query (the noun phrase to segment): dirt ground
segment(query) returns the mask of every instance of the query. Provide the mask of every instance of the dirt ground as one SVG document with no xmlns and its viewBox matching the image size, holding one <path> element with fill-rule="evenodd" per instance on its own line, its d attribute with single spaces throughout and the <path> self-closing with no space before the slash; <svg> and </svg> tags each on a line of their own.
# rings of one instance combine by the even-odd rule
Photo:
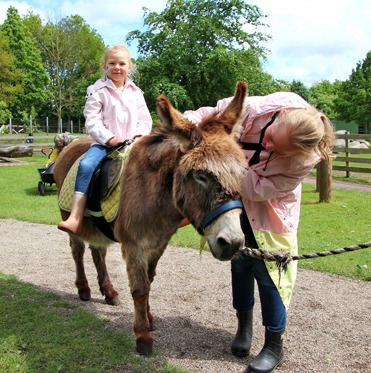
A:
<svg viewBox="0 0 371 373">
<path fill-rule="evenodd" d="M 231 304 L 230 263 L 218 261 L 205 251 L 200 258 L 197 250 L 169 247 L 160 261 L 150 297 L 151 307 L 155 316 L 154 349 L 166 359 L 193 372 L 243 372 L 249 360 L 236 358 L 229 352 L 236 328 L 236 318 Z M 285 341 L 285 361 L 275 372 L 323 372 L 328 373 L 371 372 L 371 337 L 370 333 L 371 311 L 371 283 L 358 281 L 312 271 L 299 270 L 297 283 L 288 315 L 288 323 Z M 113 245 L 108 254 L 108 266 L 112 280 L 121 296 L 121 303 L 118 307 L 107 306 L 99 292 L 95 271 L 88 251 L 86 258 L 87 272 L 92 290 L 92 302 L 79 302 L 74 283 L 74 264 L 69 250 L 67 233 L 59 232 L 55 226 L 21 222 L 14 220 L 0 220 L 1 243 L 0 258 L 0 271 L 7 274 L 14 274 L 21 280 L 34 284 L 40 288 L 60 294 L 64 299 L 77 303 L 86 310 L 109 319 L 111 327 L 132 334 L 133 306 L 129 291 L 125 268 L 118 245 Z M 254 333 L 252 357 L 259 352 L 263 343 L 263 328 L 261 324 L 259 299 L 254 312 Z"/>
</svg>

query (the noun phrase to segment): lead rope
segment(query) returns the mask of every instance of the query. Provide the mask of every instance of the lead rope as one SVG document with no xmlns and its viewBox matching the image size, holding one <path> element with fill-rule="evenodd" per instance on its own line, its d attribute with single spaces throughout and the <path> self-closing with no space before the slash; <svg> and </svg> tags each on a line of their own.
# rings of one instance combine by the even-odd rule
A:
<svg viewBox="0 0 371 373">
<path fill-rule="evenodd" d="M 335 255 L 367 248 L 371 246 L 371 242 L 361 244 L 332 250 L 300 255 L 292 255 L 289 253 L 277 252 L 273 253 L 269 251 L 259 248 L 255 248 L 245 247 L 239 250 L 244 254 L 254 258 L 260 259 L 264 259 L 270 261 L 275 261 L 280 273 L 287 270 L 287 265 L 292 261 L 306 259 Z"/>
</svg>

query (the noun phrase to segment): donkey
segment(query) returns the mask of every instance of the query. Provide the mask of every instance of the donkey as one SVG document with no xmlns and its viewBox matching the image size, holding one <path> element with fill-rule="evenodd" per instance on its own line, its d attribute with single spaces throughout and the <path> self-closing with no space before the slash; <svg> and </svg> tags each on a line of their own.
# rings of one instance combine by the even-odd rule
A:
<svg viewBox="0 0 371 373">
<path fill-rule="evenodd" d="M 155 276 L 157 264 L 172 236 L 186 217 L 199 233 L 207 239 L 212 255 L 219 260 L 230 260 L 233 256 L 244 244 L 244 236 L 240 226 L 240 215 L 242 206 L 240 201 L 241 181 L 246 172 L 247 165 L 243 152 L 235 140 L 239 117 L 243 109 L 244 99 L 247 93 L 247 83 L 239 82 L 236 87 L 235 96 L 225 111 L 204 120 L 198 125 L 192 123 L 173 107 L 166 96 L 162 95 L 156 99 L 157 110 L 162 123 L 152 130 L 151 134 L 140 138 L 133 143 L 122 178 L 118 213 L 113 223 L 113 230 L 115 238 L 121 245 L 122 254 L 125 261 L 131 294 L 134 302 L 134 330 L 136 337 L 136 349 L 141 354 L 151 354 L 153 347 L 153 339 L 149 332 L 153 329 L 153 316 L 150 311 L 149 298 L 150 288 Z M 80 300 L 90 300 L 91 293 L 85 273 L 83 260 L 85 248 L 84 241 L 88 242 L 97 271 L 100 290 L 108 304 L 115 305 L 119 303 L 118 292 L 114 289 L 107 271 L 105 260 L 107 247 L 114 242 L 99 231 L 91 217 L 84 217 L 84 227 L 80 236 L 70 234 L 70 244 L 76 267 L 76 283 Z M 65 177 L 75 161 L 87 150 L 91 143 L 87 138 L 70 144 L 58 158 L 54 174 L 59 194 Z M 62 219 L 67 219 L 68 212 L 61 210 Z"/>
</svg>

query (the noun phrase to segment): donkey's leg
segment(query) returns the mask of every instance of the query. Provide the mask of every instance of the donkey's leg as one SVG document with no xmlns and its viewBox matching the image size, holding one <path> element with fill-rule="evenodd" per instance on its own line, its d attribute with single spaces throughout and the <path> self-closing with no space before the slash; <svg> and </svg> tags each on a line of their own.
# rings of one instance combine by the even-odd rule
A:
<svg viewBox="0 0 371 373">
<path fill-rule="evenodd" d="M 77 238 L 70 236 L 70 245 L 72 253 L 73 258 L 75 263 L 76 275 L 76 279 L 75 283 L 78 290 L 79 298 L 84 301 L 89 301 L 91 298 L 91 292 L 85 272 L 84 263 L 84 257 L 85 247 L 84 242 L 77 239 Z"/>
<path fill-rule="evenodd" d="M 148 278 L 148 269 L 147 259 L 139 247 L 131 247 L 130 249 L 126 243 L 124 248 L 122 244 L 122 250 L 123 256 L 126 262 L 128 279 L 131 292 L 134 303 L 134 330 L 136 337 L 136 346 L 138 353 L 146 355 L 152 353 L 153 338 L 150 334 L 150 322 L 148 318 L 148 301 L 150 289 L 150 282 Z"/>
<path fill-rule="evenodd" d="M 100 289 L 102 295 L 105 296 L 105 300 L 107 304 L 115 306 L 120 304 L 119 294 L 114 288 L 109 276 L 106 265 L 106 261 L 107 247 L 94 247 L 90 245 L 92 256 L 98 275 L 98 281 Z"/>
<path fill-rule="evenodd" d="M 159 260 L 163 253 L 166 248 L 166 244 L 162 249 L 156 249 L 158 250 L 152 252 L 148 259 L 148 278 L 151 284 L 152 284 L 153 281 L 156 274 L 156 268 Z M 151 331 L 155 330 L 154 319 L 153 315 L 150 311 L 149 299 L 148 297 L 147 312 L 147 316 L 149 320 L 150 324 L 150 329 Z"/>
</svg>

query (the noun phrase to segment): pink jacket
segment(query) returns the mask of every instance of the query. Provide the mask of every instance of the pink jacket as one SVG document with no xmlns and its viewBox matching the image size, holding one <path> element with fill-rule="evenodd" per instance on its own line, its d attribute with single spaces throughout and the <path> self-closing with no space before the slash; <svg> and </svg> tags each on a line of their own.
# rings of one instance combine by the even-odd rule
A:
<svg viewBox="0 0 371 373">
<path fill-rule="evenodd" d="M 129 79 L 127 81 L 122 91 L 118 90 L 112 81 L 108 78 L 103 78 L 96 81 L 93 85 L 88 87 L 87 92 L 84 114 L 86 120 L 85 125 L 88 134 L 94 139 L 95 143 L 105 145 L 108 140 L 114 136 L 119 136 L 127 139 L 131 139 L 138 135 L 145 135 L 150 133 L 152 126 L 152 119 L 144 99 L 142 91 Z"/>
<path fill-rule="evenodd" d="M 268 160 L 269 153 L 264 150 L 260 156 L 260 162 L 250 167 L 243 182 L 243 202 L 251 225 L 254 231 L 263 231 L 278 234 L 296 234 L 299 222 L 301 195 L 301 182 L 319 160 L 319 156 L 313 152 L 313 156 L 309 161 L 301 162 L 289 157 L 282 157 L 274 155 Z M 242 129 L 241 141 L 246 142 L 258 143 L 261 130 L 270 120 L 275 112 L 285 109 L 310 108 L 309 104 L 295 93 L 287 92 L 280 92 L 264 96 L 254 96 L 246 98 L 246 108 L 241 120 Z M 216 108 L 208 107 L 201 108 L 196 111 L 188 111 L 183 114 L 195 123 L 200 122 L 201 118 L 216 112 L 220 112 L 224 110 L 232 98 L 228 98 L 218 101 Z M 248 160 L 254 154 L 255 150 L 244 150 Z"/>
</svg>

